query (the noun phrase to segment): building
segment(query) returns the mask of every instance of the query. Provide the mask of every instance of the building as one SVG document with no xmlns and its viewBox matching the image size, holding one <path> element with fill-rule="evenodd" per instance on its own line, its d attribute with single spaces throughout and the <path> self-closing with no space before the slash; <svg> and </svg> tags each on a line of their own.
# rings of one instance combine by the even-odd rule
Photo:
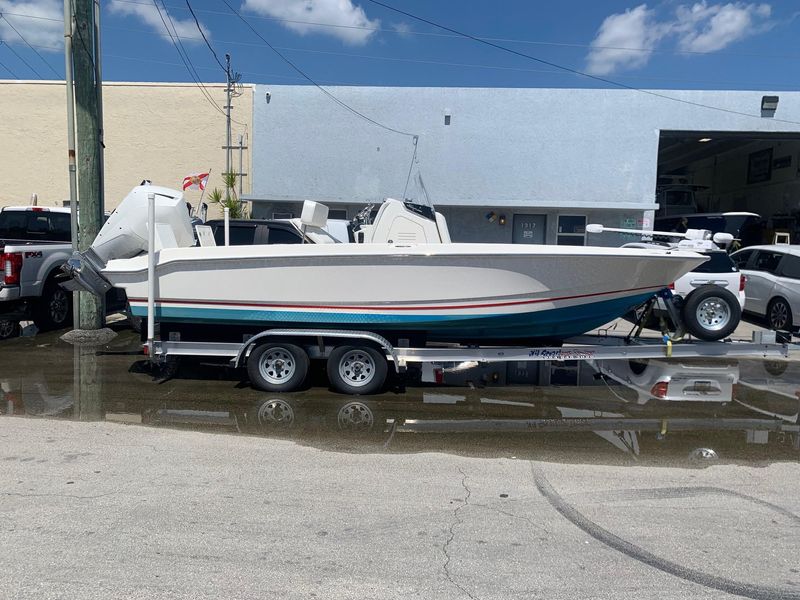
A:
<svg viewBox="0 0 800 600">
<path fill-rule="evenodd" d="M 800 210 L 798 159 L 800 152 L 800 93 L 741 91 L 653 91 L 593 89 L 538 89 L 327 87 L 335 97 L 369 118 L 397 131 L 390 131 L 340 107 L 312 86 L 256 86 L 254 96 L 254 141 L 252 194 L 253 216 L 268 217 L 298 215 L 303 199 L 318 200 L 331 206 L 333 216 L 350 218 L 365 204 L 414 193 L 405 186 L 413 155 L 433 204 L 447 217 L 454 240 L 574 244 L 586 243 L 585 223 L 597 222 L 614 227 L 640 227 L 654 220 L 658 179 L 696 184 L 696 211 L 755 211 L 766 217 L 785 217 L 781 224 L 792 228 Z M 764 96 L 778 96 L 776 109 L 761 110 Z M 594 237 L 591 243 L 603 243 L 602 237 Z M 416 155 L 412 136 L 418 136 Z"/>
<path fill-rule="evenodd" d="M 104 117 L 105 209 L 114 209 L 131 188 L 145 178 L 165 186 L 180 188 L 184 176 L 211 169 L 210 187 L 223 187 L 219 174 L 225 170 L 225 116 L 214 107 L 194 84 L 105 82 L 103 86 Z M 41 206 L 62 206 L 69 198 L 67 146 L 66 93 L 64 81 L 0 81 L 0 111 L 4 122 L 0 132 L 0 162 L 4 176 L 0 206 L 27 204 L 35 193 Z M 250 146 L 253 97 L 253 86 L 243 86 L 242 95 L 233 101 L 233 144 L 243 135 L 244 146 Z M 221 84 L 205 84 L 205 88 L 219 107 L 225 106 L 225 86 Z M 250 151 L 243 150 L 243 171 L 250 172 Z M 193 202 L 199 199 L 199 192 L 189 191 L 186 197 Z M 233 169 L 239 172 L 239 153 L 235 149 Z M 249 190 L 249 179 L 243 178 L 244 191 Z"/>
</svg>

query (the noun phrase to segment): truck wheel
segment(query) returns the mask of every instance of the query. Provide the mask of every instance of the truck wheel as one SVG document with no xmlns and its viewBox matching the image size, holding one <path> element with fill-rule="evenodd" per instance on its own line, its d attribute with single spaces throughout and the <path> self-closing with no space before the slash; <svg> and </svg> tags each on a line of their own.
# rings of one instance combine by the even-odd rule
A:
<svg viewBox="0 0 800 600">
<path fill-rule="evenodd" d="M 247 369 L 250 380 L 253 386 L 264 391 L 279 392 L 288 392 L 297 390 L 305 379 L 308 371 L 309 359 L 305 351 L 301 348 L 293 344 L 283 343 L 266 343 L 256 347 L 251 353 L 247 361 Z"/>
<path fill-rule="evenodd" d="M 21 328 L 19 322 L 10 320 L 0 320 L 0 340 L 19 336 L 21 332 Z"/>
<path fill-rule="evenodd" d="M 729 291 L 719 286 L 713 285 L 704 285 L 691 292 L 684 303 L 682 310 L 682 315 L 687 331 L 699 339 L 706 341 L 716 341 L 728 337 L 737 327 L 741 318 L 741 308 L 737 298 Z"/>
<path fill-rule="evenodd" d="M 72 321 L 72 293 L 66 291 L 62 288 L 54 281 L 49 281 L 45 283 L 42 294 L 34 310 L 34 322 L 40 331 L 46 331 L 54 329 L 58 329 L 70 325 Z"/>
<path fill-rule="evenodd" d="M 374 348 L 368 347 L 343 346 L 333 349 L 327 362 L 327 373 L 331 386 L 337 391 L 347 394 L 371 394 L 379 391 L 385 382 L 388 370 L 387 362 L 384 356 Z"/>
</svg>

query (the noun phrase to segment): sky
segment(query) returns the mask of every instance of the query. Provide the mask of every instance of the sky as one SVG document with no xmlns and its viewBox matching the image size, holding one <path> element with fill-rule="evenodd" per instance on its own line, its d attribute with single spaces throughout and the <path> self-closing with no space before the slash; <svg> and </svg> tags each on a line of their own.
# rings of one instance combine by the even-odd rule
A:
<svg viewBox="0 0 800 600">
<path fill-rule="evenodd" d="M 312 81 L 325 85 L 500 87 L 606 87 L 623 86 L 653 89 L 745 89 L 771 91 L 800 89 L 797 66 L 800 62 L 800 0 L 762 2 L 668 1 L 643 3 L 614 0 L 494 0 L 188 0 L 102 0 L 102 78 L 112 81 L 224 81 L 224 54 L 230 53 L 232 67 L 245 83 L 306 84 L 310 81 L 267 46 L 267 41 Z M 0 79 L 52 79 L 64 77 L 62 0 L 0 0 Z M 460 34 L 467 34 L 503 48 L 494 47 Z M 203 40 L 201 29 L 217 57 Z"/>
</svg>

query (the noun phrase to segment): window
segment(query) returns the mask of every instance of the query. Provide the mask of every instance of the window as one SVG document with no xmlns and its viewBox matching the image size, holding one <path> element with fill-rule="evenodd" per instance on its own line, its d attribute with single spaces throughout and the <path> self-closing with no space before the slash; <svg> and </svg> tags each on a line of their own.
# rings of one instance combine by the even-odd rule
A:
<svg viewBox="0 0 800 600">
<path fill-rule="evenodd" d="M 735 272 L 738 270 L 727 253 L 723 251 L 713 252 L 705 253 L 705 256 L 709 256 L 709 260 L 694 269 L 695 272 L 706 273 L 728 273 Z"/>
<path fill-rule="evenodd" d="M 330 219 L 336 219 L 347 220 L 347 209 L 330 209 L 328 217 Z"/>
<path fill-rule="evenodd" d="M 586 216 L 563 215 L 559 215 L 558 220 L 558 229 L 557 244 L 562 245 L 581 246 L 585 245 L 586 221 Z"/>
<path fill-rule="evenodd" d="M 253 245 L 255 241 L 256 226 L 252 225 L 231 225 L 229 231 L 230 245 Z M 217 246 L 223 246 L 225 242 L 224 225 L 221 224 L 215 228 L 214 236 Z"/>
<path fill-rule="evenodd" d="M 794 279 L 800 279 L 800 256 L 786 255 L 783 263 L 781 276 Z"/>
<path fill-rule="evenodd" d="M 269 229 L 268 244 L 298 244 L 303 241 L 298 233 L 278 227 L 270 227 Z"/>
<path fill-rule="evenodd" d="M 50 223 L 51 240 L 58 241 L 69 242 L 71 239 L 71 219 L 70 214 L 64 213 L 49 213 Z"/>
<path fill-rule="evenodd" d="M 753 253 L 753 250 L 744 250 L 735 254 L 730 257 L 739 269 L 744 269 Z"/>
<path fill-rule="evenodd" d="M 764 251 L 759 251 L 756 257 L 755 264 L 753 268 L 754 270 L 772 273 L 776 273 L 779 264 L 783 256 L 783 253 Z"/>
<path fill-rule="evenodd" d="M 282 211 L 273 211 L 272 218 L 275 219 L 290 219 L 294 218 L 294 213 L 290 212 Z"/>
</svg>

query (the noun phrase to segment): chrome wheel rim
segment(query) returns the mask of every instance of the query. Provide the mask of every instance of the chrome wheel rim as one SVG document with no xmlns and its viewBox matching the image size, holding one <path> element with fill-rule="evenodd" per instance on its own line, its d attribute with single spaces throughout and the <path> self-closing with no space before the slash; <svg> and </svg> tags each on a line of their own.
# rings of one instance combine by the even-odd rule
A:
<svg viewBox="0 0 800 600">
<path fill-rule="evenodd" d="M 49 305 L 50 316 L 53 322 L 59 324 L 65 321 L 68 315 L 69 309 L 69 302 L 65 291 L 59 288 L 52 294 Z"/>
<path fill-rule="evenodd" d="M 374 379 L 376 368 L 375 363 L 371 355 L 361 350 L 351 350 L 344 355 L 339 362 L 338 370 L 340 378 L 349 385 L 355 387 L 362 387 L 367 385 Z"/>
<path fill-rule="evenodd" d="M 374 422 L 374 417 L 370 408 L 362 402 L 350 402 L 341 407 L 338 412 L 337 419 L 339 430 L 356 431 L 362 431 L 372 429 Z"/>
<path fill-rule="evenodd" d="M 266 351 L 259 359 L 259 372 L 263 379 L 271 384 L 282 384 L 291 379 L 296 371 L 296 363 L 294 355 L 284 347 L 273 347 Z"/>
<path fill-rule="evenodd" d="M 696 317 L 698 322 L 702 325 L 704 329 L 711 331 L 718 331 L 724 328 L 730 322 L 731 316 L 730 310 L 727 302 L 717 297 L 709 297 L 701 302 L 696 311 Z"/>
<path fill-rule="evenodd" d="M 770 311 L 770 323 L 774 328 L 779 329 L 786 327 L 788 320 L 788 307 L 783 301 L 774 302 Z"/>
<path fill-rule="evenodd" d="M 295 419 L 294 411 L 291 405 L 285 401 L 280 399 L 274 399 L 263 403 L 259 408 L 257 415 L 259 424 L 284 428 L 291 427 Z"/>
</svg>

